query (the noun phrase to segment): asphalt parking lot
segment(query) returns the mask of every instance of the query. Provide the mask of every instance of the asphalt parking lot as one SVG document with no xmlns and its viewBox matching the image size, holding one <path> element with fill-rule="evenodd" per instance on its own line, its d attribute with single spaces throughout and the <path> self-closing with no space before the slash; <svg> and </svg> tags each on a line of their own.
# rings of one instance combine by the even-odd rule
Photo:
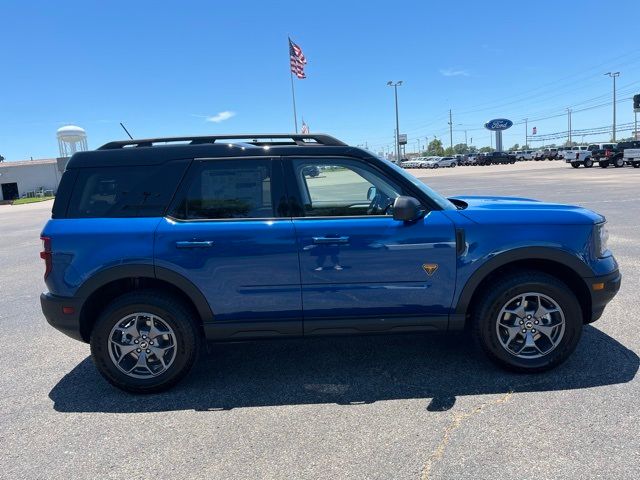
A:
<svg viewBox="0 0 640 480">
<path fill-rule="evenodd" d="M 607 215 L 611 236 L 610 243 L 623 273 L 623 288 L 596 324 L 586 327 L 578 349 L 567 363 L 551 372 L 538 375 L 508 374 L 489 363 L 464 336 L 414 335 L 298 340 L 216 345 L 200 359 L 192 375 L 170 392 L 153 396 L 134 396 L 117 391 L 102 380 L 90 361 L 88 348 L 49 327 L 41 314 L 38 297 L 43 288 L 39 233 L 50 212 L 51 202 L 14 207 L 0 205 L 0 478 L 277 478 L 298 479 L 587 478 L 628 479 L 640 472 L 640 384 L 638 377 L 640 342 L 640 169 L 573 169 L 561 162 L 526 162 L 513 165 L 411 171 L 443 194 L 513 195 L 581 205 Z"/>
</svg>

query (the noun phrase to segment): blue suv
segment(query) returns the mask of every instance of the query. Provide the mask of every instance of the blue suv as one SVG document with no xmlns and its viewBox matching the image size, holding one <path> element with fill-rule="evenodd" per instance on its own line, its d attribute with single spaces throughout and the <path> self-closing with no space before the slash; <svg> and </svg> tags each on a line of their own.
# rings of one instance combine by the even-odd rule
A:
<svg viewBox="0 0 640 480">
<path fill-rule="evenodd" d="M 396 165 L 327 135 L 271 134 L 168 138 L 111 142 L 94 151 L 75 153 L 67 165 L 49 220 L 42 233 L 47 292 L 41 295 L 42 311 L 51 325 L 75 339 L 90 343 L 93 360 L 105 379 L 120 388 L 139 393 L 167 389 L 188 373 L 203 342 L 326 335 L 469 330 L 491 359 L 513 370 L 538 373 L 562 363 L 577 346 L 583 325 L 597 320 L 620 286 L 618 266 L 608 247 L 604 217 L 586 209 L 519 198 L 464 196 L 446 199 Z"/>
</svg>

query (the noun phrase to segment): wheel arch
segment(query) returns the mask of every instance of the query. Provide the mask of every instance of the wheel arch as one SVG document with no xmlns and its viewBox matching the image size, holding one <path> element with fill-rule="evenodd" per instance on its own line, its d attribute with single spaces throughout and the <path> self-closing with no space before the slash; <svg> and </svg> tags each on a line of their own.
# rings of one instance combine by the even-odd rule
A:
<svg viewBox="0 0 640 480">
<path fill-rule="evenodd" d="M 79 318 L 80 326 L 80 333 L 84 341 L 88 341 L 99 312 L 110 302 L 118 296 L 131 291 L 146 289 L 152 289 L 166 292 L 182 300 L 193 313 L 201 327 L 205 323 L 213 320 L 213 313 L 205 297 L 191 281 L 178 273 L 166 268 L 145 264 L 138 265 L 121 265 L 102 270 L 86 280 L 78 290 L 76 296 L 83 300 Z"/>
<path fill-rule="evenodd" d="M 502 253 L 487 261 L 472 274 L 463 289 L 458 299 L 454 312 L 460 327 L 464 327 L 478 302 L 478 298 L 497 276 L 503 275 L 522 270 L 535 270 L 552 275 L 566 283 L 576 296 L 583 310 L 583 319 L 586 324 L 590 321 L 592 308 L 590 292 L 584 279 L 594 275 L 590 268 L 578 258 L 566 252 L 548 247 L 524 247 Z"/>
</svg>

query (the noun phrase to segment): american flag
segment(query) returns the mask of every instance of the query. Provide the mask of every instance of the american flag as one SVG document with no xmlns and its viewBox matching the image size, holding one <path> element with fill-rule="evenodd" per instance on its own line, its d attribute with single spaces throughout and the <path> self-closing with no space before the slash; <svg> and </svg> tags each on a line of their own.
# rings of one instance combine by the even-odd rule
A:
<svg viewBox="0 0 640 480">
<path fill-rule="evenodd" d="M 304 66 L 308 63 L 302 51 L 302 49 L 289 38 L 290 61 L 291 71 L 299 79 L 305 79 Z"/>
<path fill-rule="evenodd" d="M 537 127 L 533 127 L 532 132 L 533 135 L 536 135 L 537 133 Z"/>
<path fill-rule="evenodd" d="M 303 119 L 302 124 L 301 133 L 305 135 L 307 135 L 311 132 L 309 132 L 309 128 L 307 124 L 306 124 Z"/>
</svg>

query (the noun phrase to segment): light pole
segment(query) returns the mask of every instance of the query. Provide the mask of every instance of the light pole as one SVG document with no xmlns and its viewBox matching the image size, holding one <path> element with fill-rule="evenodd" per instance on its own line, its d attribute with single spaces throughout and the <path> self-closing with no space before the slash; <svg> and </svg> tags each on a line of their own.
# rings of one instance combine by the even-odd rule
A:
<svg viewBox="0 0 640 480">
<path fill-rule="evenodd" d="M 452 150 L 453 144 L 453 139 L 452 141 L 453 135 L 453 131 L 452 126 L 453 128 L 452 117 L 452 112 L 450 108 L 449 111 L 449 120 L 448 125 L 449 123 L 450 142 L 450 147 Z"/>
<path fill-rule="evenodd" d="M 396 162 L 400 162 L 400 158 L 399 125 L 398 102 L 397 87 L 402 85 L 403 81 L 401 80 L 397 82 L 389 81 L 387 82 L 387 86 L 391 86 L 394 87 L 395 101 L 396 130 Z"/>
<path fill-rule="evenodd" d="M 608 72 L 605 74 L 613 79 L 613 129 L 612 127 L 613 132 L 613 136 L 612 141 L 615 142 L 616 140 L 616 78 L 620 76 L 620 72 Z"/>
<path fill-rule="evenodd" d="M 567 145 L 570 146 L 572 145 L 572 121 L 571 116 L 572 112 L 571 108 L 567 108 L 568 118 L 568 140 Z M 615 121 L 614 119 L 614 123 L 615 125 Z"/>
<path fill-rule="evenodd" d="M 418 152 L 416 153 L 420 153 L 420 140 L 418 137 L 416 140 L 418 148 Z"/>
<path fill-rule="evenodd" d="M 526 118 L 524 119 L 525 125 L 525 144 L 524 149 L 527 149 L 528 151 L 528 118 Z"/>
</svg>

